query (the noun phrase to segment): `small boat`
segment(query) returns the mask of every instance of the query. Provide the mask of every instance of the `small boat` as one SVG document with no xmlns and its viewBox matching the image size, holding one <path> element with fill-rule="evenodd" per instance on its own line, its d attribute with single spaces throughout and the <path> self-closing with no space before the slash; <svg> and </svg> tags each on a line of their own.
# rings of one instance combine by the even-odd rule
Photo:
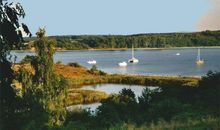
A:
<svg viewBox="0 0 220 130">
<path fill-rule="evenodd" d="M 94 60 L 90 60 L 86 62 L 89 64 L 95 65 L 97 62 Z"/>
<path fill-rule="evenodd" d="M 201 65 L 204 64 L 204 60 L 200 58 L 200 49 L 198 47 L 198 53 L 196 63 L 197 65 Z"/>
<path fill-rule="evenodd" d="M 134 57 L 134 48 L 132 44 L 132 58 L 128 60 L 128 62 L 133 63 L 138 63 L 140 61 Z"/>
<path fill-rule="evenodd" d="M 177 56 L 181 55 L 179 54 L 181 53 L 176 53 Z"/>
<path fill-rule="evenodd" d="M 121 67 L 126 67 L 127 65 L 127 63 L 125 62 L 121 62 L 117 64 Z"/>
</svg>

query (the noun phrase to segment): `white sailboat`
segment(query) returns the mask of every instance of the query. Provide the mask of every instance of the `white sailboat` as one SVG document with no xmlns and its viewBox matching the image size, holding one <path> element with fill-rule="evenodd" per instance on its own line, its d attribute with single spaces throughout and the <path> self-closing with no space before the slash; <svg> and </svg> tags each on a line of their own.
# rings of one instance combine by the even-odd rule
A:
<svg viewBox="0 0 220 130">
<path fill-rule="evenodd" d="M 134 48 L 132 44 L 132 58 L 128 60 L 128 62 L 133 63 L 138 63 L 140 61 L 134 57 Z"/>
<path fill-rule="evenodd" d="M 198 51 L 196 63 L 197 64 L 199 65 L 204 64 L 204 60 L 200 58 L 200 48 L 198 48 Z"/>
<path fill-rule="evenodd" d="M 176 56 L 179 56 L 180 54 L 181 53 L 176 53 Z"/>
<path fill-rule="evenodd" d="M 117 64 L 121 67 L 126 67 L 127 65 L 127 63 L 125 62 L 121 62 Z"/>
<path fill-rule="evenodd" d="M 95 65 L 97 62 L 94 60 L 90 60 L 86 62 L 89 64 Z"/>
</svg>

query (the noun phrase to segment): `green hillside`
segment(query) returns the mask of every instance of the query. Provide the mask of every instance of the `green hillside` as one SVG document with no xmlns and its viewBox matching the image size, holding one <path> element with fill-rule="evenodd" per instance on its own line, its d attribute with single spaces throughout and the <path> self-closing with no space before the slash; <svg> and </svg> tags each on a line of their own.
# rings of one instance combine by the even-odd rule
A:
<svg viewBox="0 0 220 130">
<path fill-rule="evenodd" d="M 203 32 L 181 33 L 148 33 L 144 34 L 124 35 L 85 35 L 55 36 L 51 36 L 50 38 L 56 39 L 57 43 L 56 47 L 63 49 L 71 50 L 88 49 L 106 49 L 127 48 L 131 48 L 132 44 L 137 48 L 158 48 L 179 47 L 186 47 L 207 46 L 220 46 L 220 31 L 203 31 Z M 30 41 L 36 38 L 30 38 L 32 39 L 27 39 L 27 41 Z M 29 47 L 26 46 L 27 49 L 31 47 L 31 45 L 27 46 Z"/>
</svg>

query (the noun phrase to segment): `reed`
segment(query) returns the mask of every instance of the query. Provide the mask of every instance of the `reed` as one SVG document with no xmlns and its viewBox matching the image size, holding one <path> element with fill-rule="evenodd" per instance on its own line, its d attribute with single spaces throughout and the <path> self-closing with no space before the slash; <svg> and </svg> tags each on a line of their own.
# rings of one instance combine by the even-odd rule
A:
<svg viewBox="0 0 220 130">
<path fill-rule="evenodd" d="M 68 105 L 81 104 L 85 104 L 97 102 L 103 101 L 102 100 L 107 98 L 108 96 L 105 92 L 99 91 L 90 90 L 74 89 L 69 89 L 68 92 L 68 98 L 67 103 Z"/>
<path fill-rule="evenodd" d="M 218 118 L 208 117 L 210 118 L 205 119 L 201 119 L 199 120 L 193 119 L 185 121 L 179 121 L 173 120 L 169 122 L 167 122 L 163 120 L 157 121 L 159 122 L 154 122 L 139 126 L 138 126 L 133 123 L 120 123 L 108 129 L 109 130 L 121 129 L 126 130 L 219 130 L 220 126 L 220 119 Z"/>
<path fill-rule="evenodd" d="M 200 78 L 190 77 L 173 77 L 155 76 L 142 76 L 130 75 L 126 75 L 112 74 L 114 75 L 110 75 L 100 76 L 99 75 L 93 76 L 84 76 L 69 78 L 70 83 L 72 87 L 79 87 L 83 85 L 94 84 L 106 83 L 123 84 L 135 85 L 152 86 L 158 86 L 162 87 L 173 86 L 179 86 L 192 87 L 196 87 L 198 83 L 200 80 Z"/>
</svg>

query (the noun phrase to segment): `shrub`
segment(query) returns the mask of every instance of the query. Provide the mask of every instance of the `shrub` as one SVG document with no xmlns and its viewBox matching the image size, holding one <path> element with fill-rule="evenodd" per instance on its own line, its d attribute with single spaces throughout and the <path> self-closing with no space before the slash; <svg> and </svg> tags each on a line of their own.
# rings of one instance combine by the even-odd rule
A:
<svg viewBox="0 0 220 130">
<path fill-rule="evenodd" d="M 32 56 L 28 55 L 24 57 L 25 58 L 20 61 L 21 64 L 30 63 L 35 60 L 36 60 L 36 56 Z"/>
<path fill-rule="evenodd" d="M 57 61 L 56 64 L 62 64 L 62 61 Z"/>
<path fill-rule="evenodd" d="M 76 67 L 82 67 L 79 63 L 73 62 L 75 63 L 68 63 L 69 66 Z"/>
</svg>

